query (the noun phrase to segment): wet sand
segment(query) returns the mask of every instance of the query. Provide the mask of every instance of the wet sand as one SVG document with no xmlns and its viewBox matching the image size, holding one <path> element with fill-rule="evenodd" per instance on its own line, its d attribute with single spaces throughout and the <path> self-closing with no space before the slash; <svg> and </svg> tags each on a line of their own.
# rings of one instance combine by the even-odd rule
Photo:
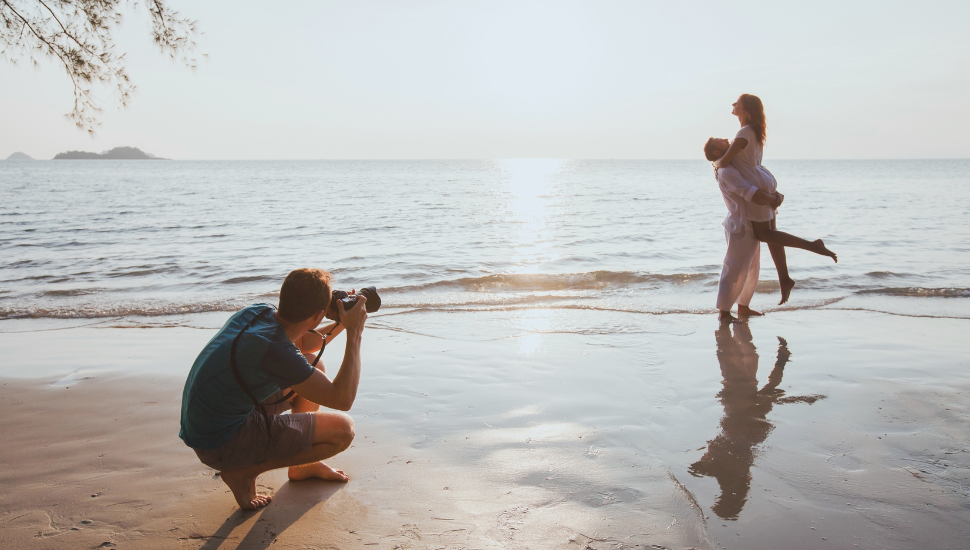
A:
<svg viewBox="0 0 970 550">
<path fill-rule="evenodd" d="M 226 315 L 213 314 L 166 320 L 134 319 L 70 328 L 71 322 L 5 321 L 0 326 L 0 441 L 0 548 L 651 548 L 967 548 L 970 534 L 970 376 L 966 321 L 840 311 L 780 312 L 725 330 L 711 317 L 555 310 L 503 312 L 389 312 L 372 318 L 365 337 L 363 382 L 353 411 L 358 433 L 353 448 L 331 461 L 352 476 L 351 483 L 287 482 L 282 471 L 260 476 L 259 484 L 277 497 L 264 511 L 240 512 L 226 487 L 177 438 L 181 386 L 191 360 Z M 339 365 L 339 345 L 324 356 L 331 369 Z M 563 330 L 581 323 L 590 328 L 582 333 Z"/>
</svg>

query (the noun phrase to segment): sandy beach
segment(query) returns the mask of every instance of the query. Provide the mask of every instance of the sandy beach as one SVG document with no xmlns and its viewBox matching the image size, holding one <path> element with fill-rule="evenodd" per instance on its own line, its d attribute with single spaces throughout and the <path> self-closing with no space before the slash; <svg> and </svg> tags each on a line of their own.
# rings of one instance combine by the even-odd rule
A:
<svg viewBox="0 0 970 550">
<path fill-rule="evenodd" d="M 182 378 L 194 356 L 225 314 L 194 315 L 173 320 L 131 319 L 81 327 L 79 321 L 6 321 L 0 343 L 5 357 L 0 394 L 2 479 L 0 548 L 780 548 L 962 548 L 970 536 L 970 375 L 966 370 L 965 320 L 925 319 L 852 311 L 781 311 L 724 333 L 710 316 L 538 310 L 507 312 L 391 312 L 373 317 L 366 333 L 362 390 L 353 411 L 358 435 L 352 448 L 331 462 L 351 475 L 350 483 L 288 482 L 281 470 L 260 477 L 260 487 L 277 498 L 258 512 L 240 512 L 224 484 L 177 437 Z M 558 325 L 578 322 L 573 316 L 585 316 L 591 330 L 584 334 L 559 332 Z M 325 356 L 332 369 L 339 363 L 340 345 Z"/>
</svg>

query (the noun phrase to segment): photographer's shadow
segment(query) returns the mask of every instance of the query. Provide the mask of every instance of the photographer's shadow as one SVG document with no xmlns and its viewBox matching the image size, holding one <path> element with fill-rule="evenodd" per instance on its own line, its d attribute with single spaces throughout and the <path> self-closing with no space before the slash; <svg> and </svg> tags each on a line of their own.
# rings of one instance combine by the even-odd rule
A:
<svg viewBox="0 0 970 550">
<path fill-rule="evenodd" d="M 260 510 L 252 511 L 237 509 L 209 539 L 199 550 L 215 550 L 221 548 L 236 528 L 245 523 L 255 515 L 259 517 L 237 545 L 228 544 L 225 548 L 237 548 L 241 550 L 263 550 L 270 547 L 280 535 L 314 508 L 320 505 L 346 486 L 346 484 L 313 479 L 296 482 L 288 481 L 275 493 L 272 503 Z"/>
</svg>

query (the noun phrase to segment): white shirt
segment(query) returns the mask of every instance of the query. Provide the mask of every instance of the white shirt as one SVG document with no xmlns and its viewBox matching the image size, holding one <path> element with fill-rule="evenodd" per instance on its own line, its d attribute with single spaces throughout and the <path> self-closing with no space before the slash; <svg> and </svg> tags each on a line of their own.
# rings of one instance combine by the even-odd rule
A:
<svg viewBox="0 0 970 550">
<path fill-rule="evenodd" d="M 739 171 L 732 167 L 725 167 L 717 170 L 717 179 L 725 204 L 728 209 L 728 214 L 724 220 L 723 225 L 728 233 L 736 233 L 747 223 L 748 218 L 746 205 L 751 204 L 751 200 L 759 189 L 744 179 Z"/>
<path fill-rule="evenodd" d="M 757 138 L 753 129 L 749 126 L 743 126 L 737 134 L 736 138 L 744 138 L 747 142 L 747 146 L 736 154 L 731 165 L 738 170 L 742 178 L 759 189 L 770 194 L 775 194 L 777 187 L 777 182 L 771 173 L 761 165 L 763 150 L 763 146 Z M 746 206 L 748 218 L 752 221 L 768 221 L 774 218 L 774 211 L 770 206 L 748 203 Z"/>
</svg>

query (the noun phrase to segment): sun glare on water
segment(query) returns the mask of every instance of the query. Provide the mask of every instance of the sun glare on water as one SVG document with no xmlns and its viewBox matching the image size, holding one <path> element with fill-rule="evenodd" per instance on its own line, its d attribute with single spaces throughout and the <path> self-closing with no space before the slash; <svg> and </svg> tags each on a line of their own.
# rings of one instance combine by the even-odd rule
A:
<svg viewBox="0 0 970 550">
<path fill-rule="evenodd" d="M 566 161 L 559 159 L 511 159 L 500 161 L 500 166 L 509 176 L 505 179 L 508 199 L 507 208 L 515 228 L 509 236 L 509 247 L 514 273 L 541 273 L 540 264 L 555 260 L 556 256 L 550 253 L 551 245 L 554 241 L 552 233 L 555 229 L 550 222 L 550 218 L 555 190 L 554 175 L 561 170 Z"/>
<path fill-rule="evenodd" d="M 506 210 L 512 221 L 508 242 L 509 259 L 512 267 L 510 272 L 518 275 L 547 273 L 543 267 L 559 258 L 552 250 L 556 228 L 551 218 L 554 212 L 554 203 L 556 188 L 554 176 L 563 169 L 566 161 L 559 159 L 509 159 L 500 161 L 500 168 L 508 174 L 505 183 L 508 200 Z M 551 312 L 546 310 L 519 310 L 515 316 L 514 322 L 521 332 L 518 337 L 520 352 L 527 355 L 532 354 L 540 348 L 544 339 L 544 333 L 551 328 Z M 531 292 L 544 292 L 539 287 Z"/>
<path fill-rule="evenodd" d="M 530 355 L 539 350 L 543 342 L 545 334 L 552 330 L 553 311 L 545 309 L 537 309 L 533 310 L 522 310 L 518 311 L 514 319 L 514 323 L 520 334 L 518 338 L 520 352 L 525 355 Z"/>
</svg>

